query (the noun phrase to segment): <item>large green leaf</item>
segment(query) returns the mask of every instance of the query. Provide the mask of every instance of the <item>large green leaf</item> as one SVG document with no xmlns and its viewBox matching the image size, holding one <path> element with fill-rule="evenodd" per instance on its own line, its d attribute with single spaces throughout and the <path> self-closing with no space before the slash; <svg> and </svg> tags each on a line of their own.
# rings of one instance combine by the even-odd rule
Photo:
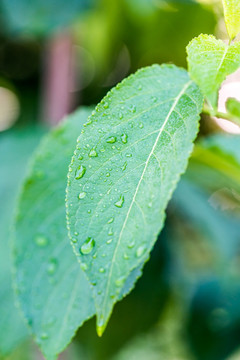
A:
<svg viewBox="0 0 240 360">
<path fill-rule="evenodd" d="M 219 88 L 226 77 L 228 75 L 232 73 L 238 69 L 240 65 L 240 42 L 237 42 L 230 45 L 225 44 L 222 40 L 217 40 L 213 35 L 201 35 L 198 37 L 193 39 L 187 47 L 188 61 L 189 71 L 192 78 L 199 86 L 211 106 L 215 107 L 217 106 L 218 92 Z"/>
<path fill-rule="evenodd" d="M 69 244 L 66 227 L 65 216 L 65 192 L 68 164 L 75 146 L 77 134 L 81 131 L 82 125 L 90 113 L 89 109 L 83 109 L 71 116 L 57 128 L 48 134 L 41 143 L 32 161 L 31 167 L 23 187 L 19 201 L 15 227 L 14 246 L 15 278 L 18 297 L 26 319 L 37 342 L 47 359 L 54 359 L 58 353 L 62 351 L 69 342 L 80 325 L 94 314 L 94 304 L 92 299 L 90 286 L 73 253 Z"/>
<path fill-rule="evenodd" d="M 90 281 L 94 286 L 94 292 L 98 334 L 102 334 L 118 296 L 130 272 L 141 264 L 149 253 L 164 223 L 165 209 L 180 176 L 184 172 L 192 147 L 192 143 L 197 134 L 199 114 L 202 106 L 202 97 L 198 88 L 189 77 L 186 71 L 171 65 L 155 65 L 139 71 L 125 80 L 109 93 L 96 108 L 78 139 L 77 147 L 69 169 L 69 179 L 67 191 L 67 215 L 70 235 L 75 252 Z"/>
<path fill-rule="evenodd" d="M 15 304 L 15 299 L 12 287 L 11 270 L 10 245 L 10 227 L 12 219 L 14 203 L 19 184 L 24 174 L 27 160 L 33 149 L 36 145 L 42 132 L 37 128 L 25 128 L 22 130 L 13 130 L 0 134 L 0 200 L 0 285 L 1 283 L 0 292 L 0 357 L 9 353 L 28 336 L 28 332 L 21 315 Z"/>
<path fill-rule="evenodd" d="M 231 40 L 235 38 L 237 36 L 240 31 L 240 4 L 239 0 L 223 0 L 224 12 L 225 19 L 227 30 Z"/>
</svg>

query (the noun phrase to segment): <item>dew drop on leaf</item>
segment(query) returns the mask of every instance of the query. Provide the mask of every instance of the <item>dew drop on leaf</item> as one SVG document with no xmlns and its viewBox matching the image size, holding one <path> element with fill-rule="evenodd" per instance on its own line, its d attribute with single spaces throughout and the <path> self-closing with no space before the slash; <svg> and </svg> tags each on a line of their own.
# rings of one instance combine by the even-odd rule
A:
<svg viewBox="0 0 240 360">
<path fill-rule="evenodd" d="M 48 245 L 48 239 L 46 237 L 42 236 L 37 236 L 35 239 L 35 243 L 40 247 L 44 247 Z"/>
<path fill-rule="evenodd" d="M 104 273 L 105 271 L 105 270 L 102 266 L 99 270 L 100 273 Z"/>
<path fill-rule="evenodd" d="M 85 198 L 86 194 L 86 192 L 81 192 L 78 197 L 80 200 L 84 198 Z"/>
<path fill-rule="evenodd" d="M 124 202 L 124 197 L 122 194 L 117 202 L 116 201 L 114 205 L 119 208 L 121 208 L 123 206 Z"/>
<path fill-rule="evenodd" d="M 119 113 L 119 119 L 122 119 L 123 118 L 123 114 L 121 113 Z"/>
<path fill-rule="evenodd" d="M 135 245 L 135 241 L 134 240 L 128 244 L 128 248 L 130 248 L 130 249 L 134 247 Z"/>
<path fill-rule="evenodd" d="M 136 251 L 136 257 L 138 257 L 138 258 L 142 256 L 142 255 L 145 251 L 146 250 L 146 246 L 145 245 L 141 245 L 141 247 L 140 245 Z"/>
<path fill-rule="evenodd" d="M 116 141 L 116 137 L 112 136 L 108 138 L 107 138 L 106 142 L 109 143 L 115 143 Z"/>
<path fill-rule="evenodd" d="M 134 104 L 131 108 L 131 112 L 135 113 L 136 111 L 136 106 Z"/>
<path fill-rule="evenodd" d="M 47 271 L 49 275 L 53 275 L 56 271 L 57 267 L 58 264 L 56 259 L 54 258 L 52 258 L 49 262 L 48 266 Z"/>
<path fill-rule="evenodd" d="M 81 165 L 77 168 L 76 172 L 75 177 L 77 180 L 82 178 L 84 175 L 86 171 L 86 168 L 82 165 Z"/>
<path fill-rule="evenodd" d="M 87 239 L 81 247 L 80 250 L 83 255 L 87 255 L 87 254 L 91 253 L 95 245 L 95 242 L 93 238 L 89 237 Z"/>
<path fill-rule="evenodd" d="M 106 241 L 107 244 L 111 244 L 113 240 L 114 239 L 110 239 Z"/>
<path fill-rule="evenodd" d="M 127 166 L 127 162 L 124 162 L 123 166 L 121 168 L 123 172 L 125 170 Z"/>
<path fill-rule="evenodd" d="M 122 134 L 121 137 L 122 142 L 125 144 L 127 143 L 127 135 L 126 134 Z"/>
<path fill-rule="evenodd" d="M 83 271 L 86 271 L 88 267 L 86 263 L 82 263 L 81 262 L 80 267 Z"/>
<path fill-rule="evenodd" d="M 115 282 L 116 286 L 121 287 L 124 283 L 126 279 L 123 275 L 122 277 L 118 278 Z"/>
<path fill-rule="evenodd" d="M 113 234 L 113 230 L 114 229 L 110 228 L 108 234 L 108 235 L 112 236 Z"/>
<path fill-rule="evenodd" d="M 42 333 L 40 337 L 41 337 L 42 341 L 43 340 L 49 339 L 47 338 L 49 337 L 47 333 L 43 332 L 45 333 Z"/>
<path fill-rule="evenodd" d="M 88 155 L 90 156 L 88 157 L 97 157 L 98 155 L 95 149 L 91 149 Z"/>
<path fill-rule="evenodd" d="M 113 222 L 114 220 L 113 216 L 112 218 L 109 219 L 107 223 L 109 224 Z"/>
</svg>

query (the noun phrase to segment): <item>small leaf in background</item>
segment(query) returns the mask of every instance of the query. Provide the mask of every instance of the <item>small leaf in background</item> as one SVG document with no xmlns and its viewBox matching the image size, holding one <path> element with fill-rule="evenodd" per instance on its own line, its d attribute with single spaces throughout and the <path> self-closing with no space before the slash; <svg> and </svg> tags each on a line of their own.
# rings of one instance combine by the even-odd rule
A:
<svg viewBox="0 0 240 360">
<path fill-rule="evenodd" d="M 29 156 L 33 150 L 42 134 L 41 130 L 37 128 L 24 128 L 21 130 L 13 130 L 0 134 L 0 200 L 0 282 L 1 286 L 0 291 L 0 357 L 9 354 L 28 337 L 28 332 L 23 319 L 15 303 L 15 298 L 12 286 L 11 268 L 10 245 L 10 230 L 13 213 L 14 204 L 18 188 L 24 173 Z"/>
<path fill-rule="evenodd" d="M 226 103 L 226 108 L 229 113 L 235 118 L 240 122 L 240 102 L 238 101 L 234 98 L 229 98 Z"/>
<path fill-rule="evenodd" d="M 238 34 L 240 31 L 240 4 L 239 0 L 223 0 L 224 14 L 227 29 L 229 36 L 231 40 L 235 38 Z"/>
<path fill-rule="evenodd" d="M 240 210 L 238 205 L 239 201 L 238 199 L 240 192 L 240 135 L 219 134 L 207 137 L 196 144 L 190 161 L 187 173 L 187 177 L 197 184 L 211 191 L 214 197 L 221 195 L 231 195 L 230 198 L 225 196 L 226 206 L 232 207 L 231 203 L 232 201 L 236 202 L 236 211 Z"/>
<path fill-rule="evenodd" d="M 44 138 L 32 160 L 31 168 L 25 180 L 18 204 L 18 208 L 15 227 L 14 242 L 15 279 L 19 300 L 25 316 L 37 342 L 47 359 L 55 359 L 58 353 L 62 351 L 70 341 L 80 325 L 94 314 L 94 305 L 92 300 L 90 286 L 73 253 L 68 240 L 65 217 L 65 193 L 67 170 L 71 155 L 75 147 L 77 134 L 81 131 L 83 123 L 91 111 L 86 108 L 70 116 L 68 120 L 52 131 Z"/>
<path fill-rule="evenodd" d="M 240 66 L 240 42 L 237 42 L 230 45 L 225 44 L 222 40 L 217 40 L 213 35 L 201 35 L 192 40 L 187 47 L 189 73 L 192 78 L 199 86 L 203 94 L 207 99 L 211 107 L 216 108 L 218 99 L 218 91 L 222 83 L 226 77 L 237 70 Z"/>
<path fill-rule="evenodd" d="M 140 70 L 115 87 L 96 108 L 78 139 L 77 147 L 69 169 L 69 179 L 67 191 L 67 215 L 70 233 L 75 251 L 90 281 L 94 285 L 95 303 L 97 318 L 97 328 L 100 336 L 104 330 L 114 305 L 131 271 L 140 265 L 149 254 L 164 223 L 165 209 L 180 176 L 184 172 L 198 129 L 199 114 L 202 107 L 202 97 L 198 87 L 190 80 L 186 71 L 170 65 L 154 66 Z"/>
</svg>

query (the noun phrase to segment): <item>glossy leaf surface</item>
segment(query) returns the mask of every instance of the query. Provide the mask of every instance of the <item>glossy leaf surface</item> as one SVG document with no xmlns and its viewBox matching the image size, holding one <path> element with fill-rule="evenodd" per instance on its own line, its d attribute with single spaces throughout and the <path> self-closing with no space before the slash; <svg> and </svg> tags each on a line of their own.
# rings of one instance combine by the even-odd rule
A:
<svg viewBox="0 0 240 360">
<path fill-rule="evenodd" d="M 112 90 L 96 108 L 78 139 L 78 143 L 69 170 L 69 179 L 67 191 L 67 214 L 70 233 L 75 251 L 90 281 L 94 286 L 94 292 L 98 334 L 102 334 L 111 313 L 113 306 L 131 271 L 143 263 L 148 256 L 164 223 L 165 209 L 180 176 L 184 172 L 198 129 L 198 120 L 202 105 L 202 97 L 198 88 L 189 77 L 186 71 L 170 65 L 156 65 L 141 70 L 123 81 Z"/>
</svg>

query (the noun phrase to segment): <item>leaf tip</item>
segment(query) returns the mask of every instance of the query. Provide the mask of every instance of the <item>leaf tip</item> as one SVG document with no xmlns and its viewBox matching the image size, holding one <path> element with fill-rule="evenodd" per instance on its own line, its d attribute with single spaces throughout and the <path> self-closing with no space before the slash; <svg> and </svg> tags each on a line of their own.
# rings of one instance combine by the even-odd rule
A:
<svg viewBox="0 0 240 360">
<path fill-rule="evenodd" d="M 97 333 L 98 336 L 101 337 L 102 337 L 103 334 L 105 330 L 106 326 L 107 325 L 97 325 L 96 329 Z"/>
<path fill-rule="evenodd" d="M 106 328 L 108 321 L 104 321 L 104 320 L 103 316 L 100 316 L 100 318 L 97 318 L 96 331 L 98 336 L 101 337 L 102 337 L 103 334 Z"/>
</svg>

